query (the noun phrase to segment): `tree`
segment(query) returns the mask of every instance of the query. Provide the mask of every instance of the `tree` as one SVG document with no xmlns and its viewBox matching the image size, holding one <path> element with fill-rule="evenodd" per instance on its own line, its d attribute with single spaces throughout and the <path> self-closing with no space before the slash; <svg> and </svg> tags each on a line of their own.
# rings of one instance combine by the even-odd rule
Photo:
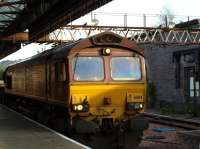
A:
<svg viewBox="0 0 200 149">
<path fill-rule="evenodd" d="M 5 61 L 1 61 L 0 64 L 0 80 L 4 79 L 3 78 L 3 75 L 6 68 L 10 65 L 16 63 L 16 61 L 6 60 Z"/>
<path fill-rule="evenodd" d="M 159 19 L 160 23 L 160 27 L 168 27 L 166 28 L 173 27 L 175 24 L 174 19 L 175 17 L 171 10 L 169 8 L 165 7 L 164 7 L 160 13 L 161 14 Z"/>
</svg>

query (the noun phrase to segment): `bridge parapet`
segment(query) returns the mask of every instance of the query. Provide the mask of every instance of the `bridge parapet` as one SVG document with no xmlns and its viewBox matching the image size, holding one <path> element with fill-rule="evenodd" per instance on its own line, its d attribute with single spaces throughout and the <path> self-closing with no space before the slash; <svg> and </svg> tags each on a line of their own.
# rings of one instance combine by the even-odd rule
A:
<svg viewBox="0 0 200 149">
<path fill-rule="evenodd" d="M 161 28 L 139 27 L 132 27 L 110 26 L 95 26 L 73 25 L 67 25 L 67 26 L 60 28 L 49 34 L 48 34 L 41 38 L 36 41 L 36 42 L 45 43 L 52 43 L 69 42 L 76 41 L 80 39 L 87 38 L 96 34 L 107 31 L 112 32 L 113 32 L 134 41 L 138 43 L 152 43 L 181 44 L 200 44 L 200 29 L 189 29 L 167 28 Z M 19 33 L 2 39 L 2 40 L 18 42 L 23 42 L 30 43 L 28 33 L 23 32 L 25 33 Z"/>
<path fill-rule="evenodd" d="M 49 34 L 49 39 L 53 41 L 53 40 L 62 41 L 66 42 L 80 40 L 78 39 L 85 38 L 103 32 L 108 31 L 116 33 L 124 37 L 126 37 L 138 43 L 165 43 L 192 44 L 200 44 L 200 29 L 188 29 L 168 28 L 159 28 L 139 27 L 129 27 L 109 26 L 87 26 L 73 25 L 69 25 L 64 27 L 63 27 Z"/>
</svg>

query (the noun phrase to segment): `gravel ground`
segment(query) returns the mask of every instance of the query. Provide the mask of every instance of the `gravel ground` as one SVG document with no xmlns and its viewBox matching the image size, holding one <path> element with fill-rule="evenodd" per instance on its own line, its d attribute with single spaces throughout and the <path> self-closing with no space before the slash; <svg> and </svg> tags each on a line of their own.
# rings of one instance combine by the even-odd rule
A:
<svg viewBox="0 0 200 149">
<path fill-rule="evenodd" d="M 150 125 L 149 129 L 144 132 L 144 137 L 143 137 L 145 140 L 145 137 L 150 136 L 156 137 L 154 136 L 160 137 L 164 137 L 164 139 L 153 139 L 153 141 L 149 141 L 143 140 L 137 149 L 189 149 L 189 147 L 184 144 L 181 139 L 177 136 L 177 132 L 180 131 L 181 131 L 184 129 L 176 128 L 176 131 L 162 132 L 156 132 L 152 130 L 152 128 L 163 127 L 173 128 L 168 126 L 163 125 L 150 123 Z M 156 141 L 158 142 L 153 142 Z"/>
</svg>

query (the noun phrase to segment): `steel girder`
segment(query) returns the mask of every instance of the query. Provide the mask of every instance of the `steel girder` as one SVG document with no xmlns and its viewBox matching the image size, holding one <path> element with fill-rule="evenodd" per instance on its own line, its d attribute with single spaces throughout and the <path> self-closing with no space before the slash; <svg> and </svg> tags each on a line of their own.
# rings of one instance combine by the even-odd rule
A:
<svg viewBox="0 0 200 149">
<path fill-rule="evenodd" d="M 26 0 L 22 2 L 26 2 L 25 8 L 24 8 L 16 18 L 15 20 L 11 22 L 4 32 L 0 35 L 1 37 L 24 31 L 26 29 L 30 30 L 29 31 L 29 38 L 33 41 L 38 39 L 44 35 L 45 34 L 49 33 L 65 24 L 69 23 L 74 20 L 107 3 L 113 0 L 52 0 L 54 1 L 48 0 Z"/>
</svg>

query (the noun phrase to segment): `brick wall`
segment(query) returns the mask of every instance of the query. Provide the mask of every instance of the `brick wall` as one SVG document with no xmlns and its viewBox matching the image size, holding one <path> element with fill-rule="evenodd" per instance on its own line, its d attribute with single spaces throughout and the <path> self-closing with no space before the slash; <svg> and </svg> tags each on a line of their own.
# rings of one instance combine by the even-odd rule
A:
<svg viewBox="0 0 200 149">
<path fill-rule="evenodd" d="M 146 58 L 149 71 L 149 79 L 151 80 L 155 87 L 155 92 L 157 100 L 159 101 L 163 100 L 168 102 L 179 103 L 184 103 L 185 99 L 184 98 L 183 89 L 176 89 L 175 84 L 175 63 L 173 63 L 173 52 L 183 50 L 188 50 L 196 48 L 200 48 L 200 46 L 196 45 L 181 45 L 169 44 L 171 45 L 163 44 L 141 44 L 140 46 L 144 48 L 145 50 L 145 56 Z"/>
</svg>

